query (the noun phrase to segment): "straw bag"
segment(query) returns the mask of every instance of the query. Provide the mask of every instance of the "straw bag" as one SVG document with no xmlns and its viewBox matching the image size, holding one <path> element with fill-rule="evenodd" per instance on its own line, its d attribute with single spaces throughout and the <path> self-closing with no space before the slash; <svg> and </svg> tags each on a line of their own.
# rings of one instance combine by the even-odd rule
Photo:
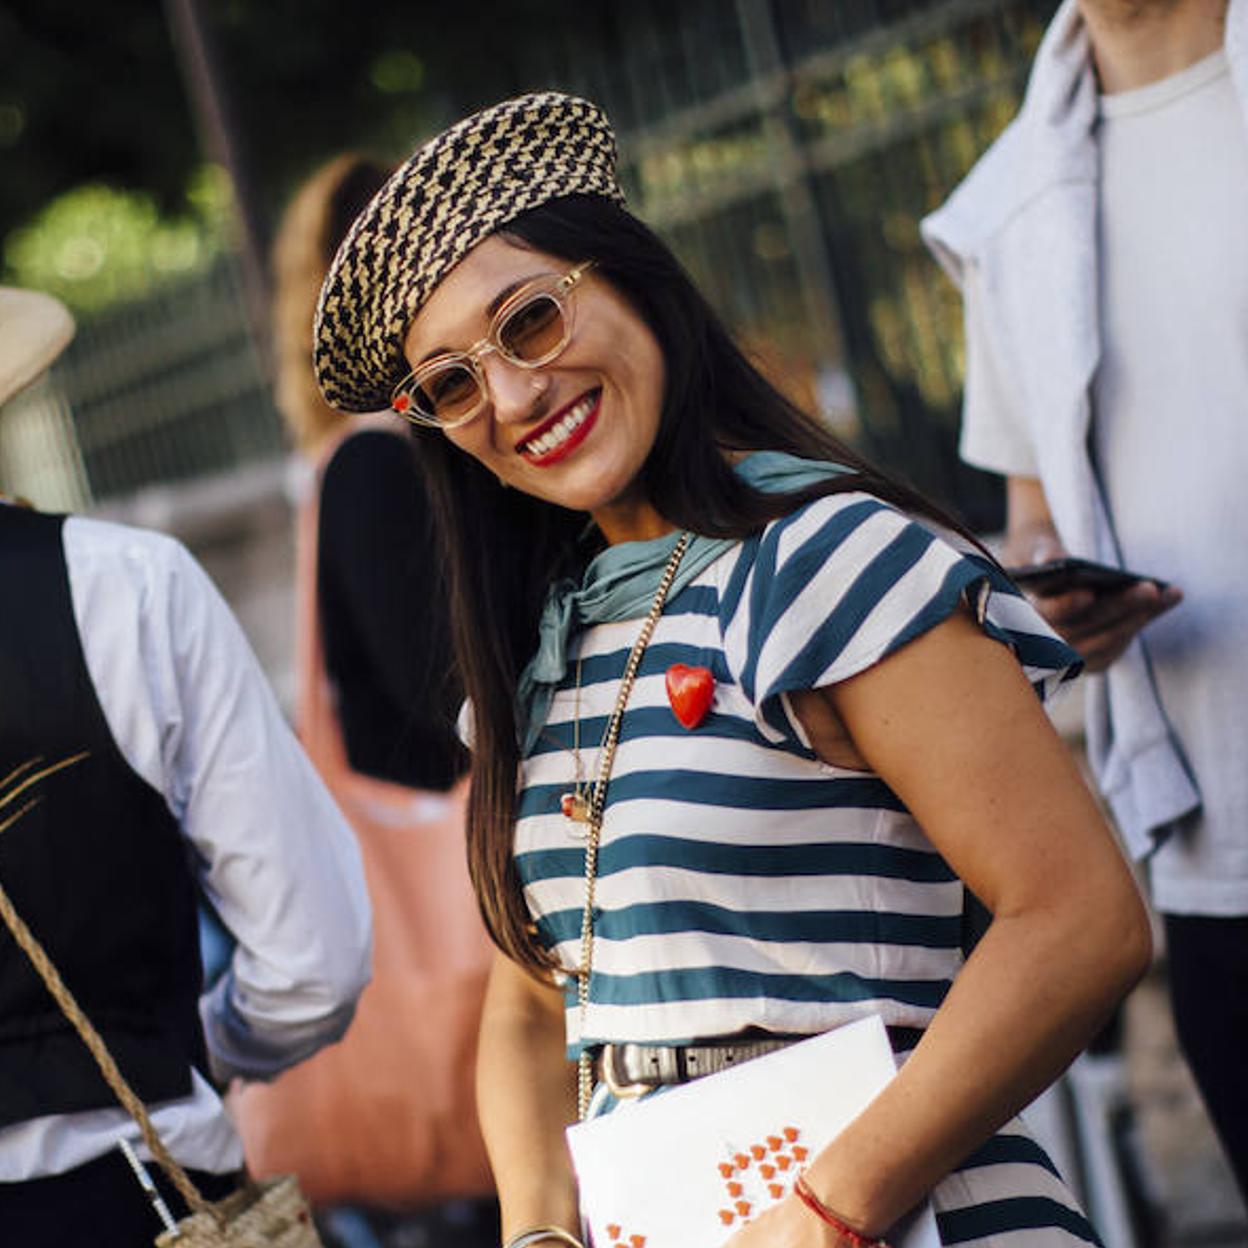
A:
<svg viewBox="0 0 1248 1248">
<path fill-rule="evenodd" d="M 204 1202 L 192 1185 L 184 1197 L 195 1211 L 170 1230 L 161 1233 L 155 1241 L 157 1248 L 323 1248 L 295 1175 L 286 1175 L 257 1184 L 249 1183 L 238 1191 L 215 1203 Z M 175 1176 L 164 1160 L 160 1162 L 172 1180 Z M 182 1177 L 189 1186 L 190 1181 L 183 1170 Z M 198 1204 L 191 1200 L 192 1192 Z"/>
<path fill-rule="evenodd" d="M 137 1172 L 168 1228 L 155 1239 L 156 1248 L 323 1248 L 295 1176 L 285 1175 L 260 1184 L 251 1183 L 217 1202 L 207 1202 L 158 1136 L 144 1105 L 125 1080 L 102 1039 L 63 982 L 47 954 L 15 910 L 6 891 L 0 885 L 0 913 L 18 945 L 23 949 L 64 1014 L 81 1036 L 115 1095 L 137 1124 L 148 1148 L 192 1212 L 174 1225 L 141 1166 Z M 16 820 L 10 819 L 0 826 L 0 831 Z"/>
</svg>

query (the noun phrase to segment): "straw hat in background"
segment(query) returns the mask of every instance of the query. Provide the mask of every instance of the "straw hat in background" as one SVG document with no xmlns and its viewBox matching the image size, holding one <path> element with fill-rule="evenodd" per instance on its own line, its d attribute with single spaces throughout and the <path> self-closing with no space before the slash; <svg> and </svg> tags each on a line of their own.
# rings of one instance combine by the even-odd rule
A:
<svg viewBox="0 0 1248 1248">
<path fill-rule="evenodd" d="M 0 285 L 0 406 L 38 378 L 56 359 L 72 339 L 75 328 L 73 319 L 67 308 L 57 299 L 41 292 Z"/>
</svg>

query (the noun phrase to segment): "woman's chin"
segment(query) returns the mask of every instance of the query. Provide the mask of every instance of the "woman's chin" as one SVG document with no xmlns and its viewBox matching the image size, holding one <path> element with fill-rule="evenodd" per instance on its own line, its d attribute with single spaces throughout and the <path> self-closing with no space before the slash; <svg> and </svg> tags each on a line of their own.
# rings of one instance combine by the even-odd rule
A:
<svg viewBox="0 0 1248 1248">
<path fill-rule="evenodd" d="M 546 501 L 567 509 L 592 513 L 611 507 L 629 495 L 631 482 L 626 480 L 618 486 L 587 461 L 583 466 L 568 462 L 556 468 L 525 472 L 523 481 L 515 481 L 514 485 Z"/>
</svg>

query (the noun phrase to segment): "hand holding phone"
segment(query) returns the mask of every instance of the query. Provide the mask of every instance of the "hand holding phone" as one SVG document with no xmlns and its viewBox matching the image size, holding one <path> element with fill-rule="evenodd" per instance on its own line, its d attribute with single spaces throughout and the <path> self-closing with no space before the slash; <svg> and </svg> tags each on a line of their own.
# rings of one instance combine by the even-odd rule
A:
<svg viewBox="0 0 1248 1248">
<path fill-rule="evenodd" d="M 1107 668 L 1146 624 L 1181 601 L 1181 592 L 1158 578 L 1074 557 L 1064 556 L 1005 570 L 1028 595 L 1039 614 L 1082 656 L 1089 671 L 1096 672 Z"/>
<path fill-rule="evenodd" d="M 1162 589 L 1167 588 L 1167 582 L 1155 577 L 1076 557 L 1067 556 L 1005 569 L 1019 587 L 1038 597 L 1050 597 L 1078 589 L 1086 589 L 1098 594 L 1115 594 L 1144 582 L 1150 582 Z"/>
</svg>

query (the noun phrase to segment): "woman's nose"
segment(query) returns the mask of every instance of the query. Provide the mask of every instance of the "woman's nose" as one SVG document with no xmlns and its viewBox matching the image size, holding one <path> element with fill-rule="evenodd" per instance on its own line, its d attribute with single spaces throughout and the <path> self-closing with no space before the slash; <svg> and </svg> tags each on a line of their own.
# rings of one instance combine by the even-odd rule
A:
<svg viewBox="0 0 1248 1248">
<path fill-rule="evenodd" d="M 490 399 L 497 419 L 503 423 L 519 423 L 532 418 L 547 389 L 548 381 L 539 371 L 522 368 L 495 354 L 482 361 L 481 366 L 485 375 Z"/>
</svg>

